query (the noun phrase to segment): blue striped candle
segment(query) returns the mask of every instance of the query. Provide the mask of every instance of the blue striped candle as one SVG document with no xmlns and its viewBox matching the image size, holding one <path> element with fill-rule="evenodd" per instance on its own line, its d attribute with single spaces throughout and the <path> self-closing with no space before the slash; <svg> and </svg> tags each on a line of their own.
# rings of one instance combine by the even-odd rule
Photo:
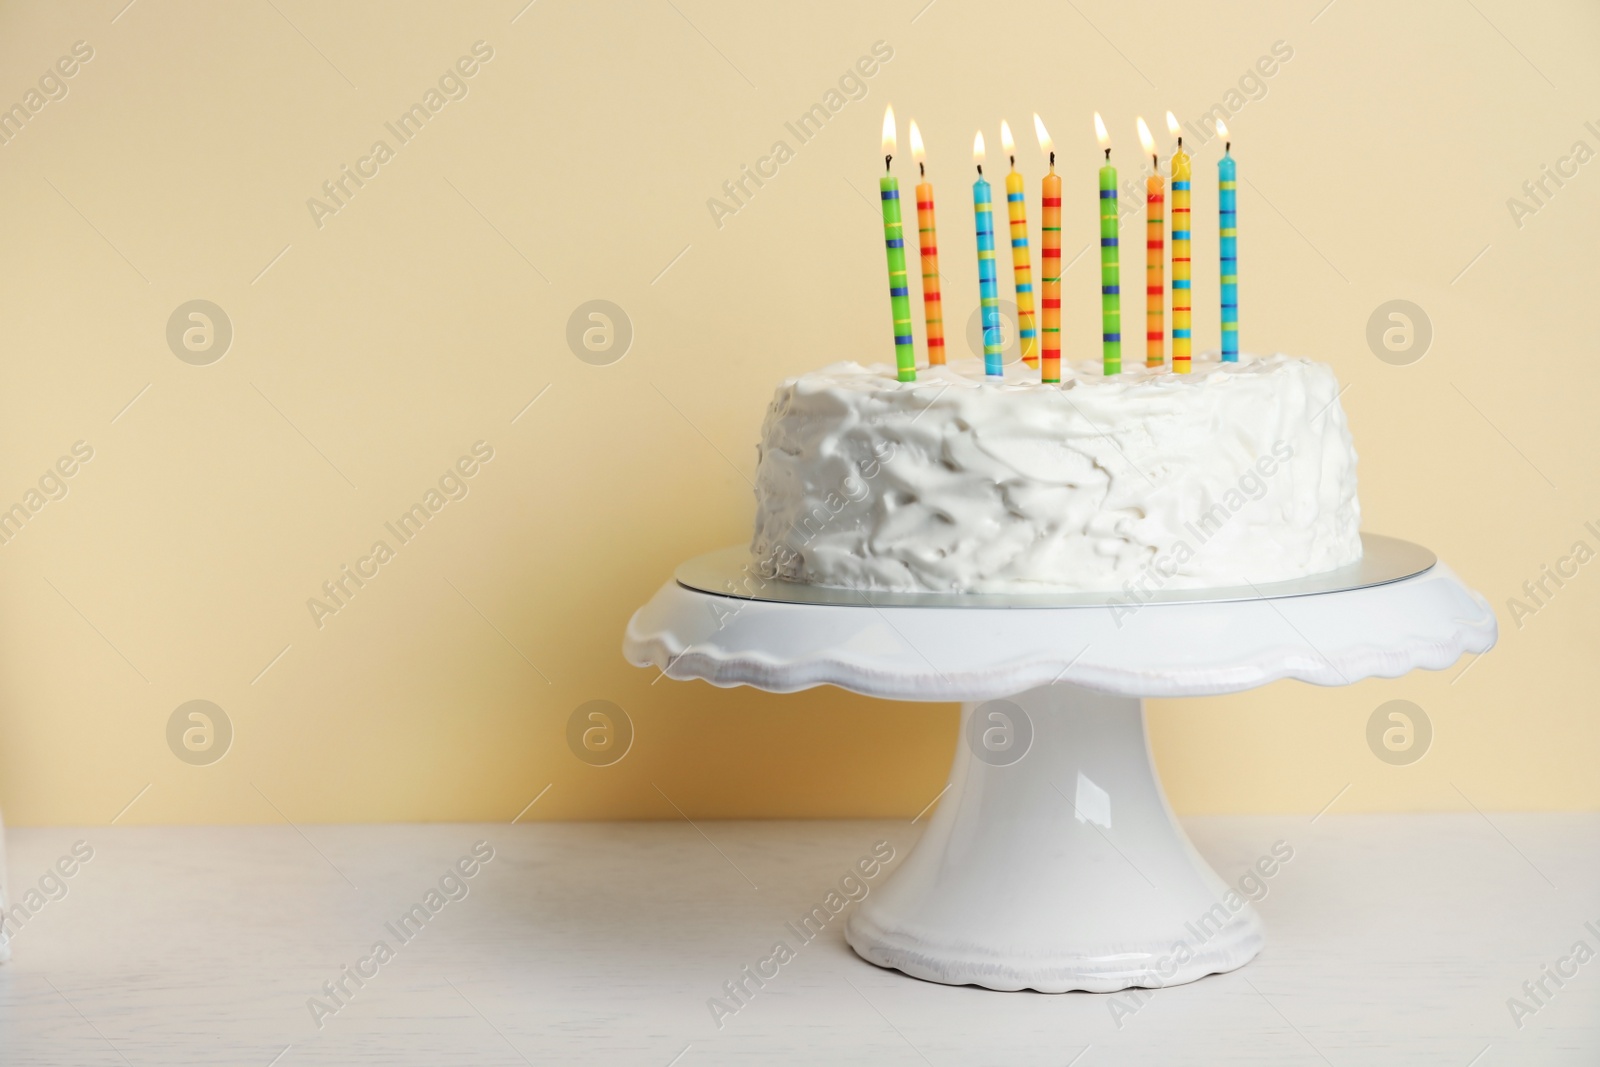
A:
<svg viewBox="0 0 1600 1067">
<path fill-rule="evenodd" d="M 973 186 L 982 322 L 983 329 L 985 372 L 990 377 L 1003 377 L 1003 334 L 1000 317 L 994 240 L 991 186 L 982 175 L 984 152 L 983 138 L 980 131 L 975 139 L 974 157 L 979 175 Z"/>
<path fill-rule="evenodd" d="M 1227 362 L 1237 362 L 1239 357 L 1238 332 L 1236 184 L 1236 167 L 1231 155 L 1231 142 L 1225 142 L 1225 155 L 1218 162 L 1219 192 L 1219 227 L 1221 314 L 1221 360 Z M 1223 136 L 1227 136 L 1226 126 L 1219 122 L 1218 127 Z"/>
</svg>

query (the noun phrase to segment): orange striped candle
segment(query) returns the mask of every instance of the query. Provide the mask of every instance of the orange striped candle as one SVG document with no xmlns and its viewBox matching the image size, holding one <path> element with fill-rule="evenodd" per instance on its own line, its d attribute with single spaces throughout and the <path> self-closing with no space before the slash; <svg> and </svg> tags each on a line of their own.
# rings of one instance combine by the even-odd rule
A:
<svg viewBox="0 0 1600 1067">
<path fill-rule="evenodd" d="M 922 272 L 922 289 L 925 311 L 927 353 L 929 365 L 944 365 L 946 361 L 934 207 L 933 186 L 925 179 L 925 150 L 917 124 L 913 119 L 910 124 L 910 139 L 913 156 L 923 180 L 915 187 Z"/>
<path fill-rule="evenodd" d="M 1054 170 L 1055 158 L 1052 141 L 1039 116 L 1034 114 L 1034 123 L 1041 150 L 1049 159 L 1050 170 L 1042 182 L 1041 270 L 1041 380 L 1046 383 L 1060 383 L 1061 225 L 1062 180 Z"/>
<path fill-rule="evenodd" d="M 1147 368 L 1157 368 L 1165 366 L 1164 335 L 1165 276 L 1164 266 L 1165 186 L 1159 172 L 1159 160 L 1152 135 L 1145 121 L 1140 116 L 1137 120 L 1138 134 L 1144 150 L 1151 155 L 1154 173 L 1147 179 L 1147 267 L 1146 292 L 1147 326 Z"/>
<path fill-rule="evenodd" d="M 1169 110 L 1167 117 L 1169 129 L 1177 139 L 1177 148 L 1171 160 L 1172 198 L 1172 368 L 1175 373 L 1186 374 L 1191 372 L 1191 334 L 1192 328 L 1190 197 L 1191 172 L 1190 157 L 1183 151 L 1180 127 L 1174 115 Z"/>
</svg>

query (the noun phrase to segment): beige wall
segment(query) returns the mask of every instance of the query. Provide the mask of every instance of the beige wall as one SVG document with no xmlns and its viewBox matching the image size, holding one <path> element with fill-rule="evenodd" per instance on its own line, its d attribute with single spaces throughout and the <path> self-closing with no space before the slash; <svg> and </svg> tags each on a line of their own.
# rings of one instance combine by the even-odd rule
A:
<svg viewBox="0 0 1600 1067">
<path fill-rule="evenodd" d="M 1536 211 L 1516 220 L 1506 201 L 1581 142 L 1600 151 L 1600 11 L 1591 3 L 1374 4 L 1008 3 L 753 5 L 707 2 L 349 5 L 108 1 L 6 6 L 0 18 L 0 105 L 18 101 L 80 40 L 94 53 L 1 149 L 0 506 L 21 500 L 78 441 L 94 453 L 0 551 L 0 802 L 18 823 L 151 822 L 509 819 L 550 785 L 525 818 L 676 818 L 663 792 L 694 817 L 911 815 L 940 790 L 954 738 L 955 708 L 884 703 L 827 690 L 786 697 L 653 679 L 619 657 L 623 623 L 684 556 L 747 537 L 758 420 L 775 381 L 835 358 L 888 358 L 882 253 L 871 194 L 883 104 L 923 126 L 941 201 L 948 316 L 957 339 L 976 302 L 967 190 L 971 134 L 1043 113 L 1060 142 L 1069 250 L 1094 235 L 1092 110 L 1104 112 L 1130 166 L 1134 115 L 1199 117 L 1281 40 L 1294 51 L 1232 119 L 1240 176 L 1244 345 L 1315 356 L 1337 367 L 1359 449 L 1366 527 L 1432 545 L 1501 612 L 1502 645 L 1471 668 L 1326 690 L 1285 683 L 1252 694 L 1153 705 L 1156 753 L 1180 811 L 1317 811 L 1349 783 L 1337 809 L 1581 808 L 1598 804 L 1600 563 L 1588 564 L 1534 615 L 1514 622 L 1506 602 L 1600 520 L 1595 463 L 1594 242 L 1600 234 L 1600 162 L 1588 162 Z M 569 713 L 593 698 L 622 705 L 637 728 L 633 750 L 613 767 L 587 767 L 566 746 Z M 1367 750 L 1367 718 L 1393 697 L 1423 706 L 1436 734 L 1420 763 L 1389 767 Z M 589 366 L 568 350 L 567 317 L 592 298 L 625 308 L 636 337 L 620 363 Z M 1381 363 L 1364 340 L 1369 315 L 1392 298 L 1425 308 L 1435 340 L 1413 366 Z M 192 767 L 168 749 L 168 719 L 194 698 L 220 705 L 235 731 L 225 759 Z M 192 366 L 168 348 L 167 319 L 194 298 L 220 305 L 235 333 L 220 361 Z M 1197 338 L 1216 344 L 1212 144 L 1197 156 Z M 384 529 L 480 440 L 494 454 L 409 545 Z M 784 129 L 881 40 L 894 55 L 807 145 Z M 493 53 L 409 144 L 384 129 L 481 40 Z M 397 551 L 345 607 L 316 625 L 306 601 L 382 537 Z M 782 139 L 794 156 L 720 227 L 706 201 Z M 1067 276 L 1067 354 L 1093 354 L 1095 285 L 1087 256 Z M 384 138 L 394 153 L 335 213 L 314 217 L 306 202 Z M 1042 165 L 1030 138 L 1019 157 L 1033 187 Z"/>
</svg>

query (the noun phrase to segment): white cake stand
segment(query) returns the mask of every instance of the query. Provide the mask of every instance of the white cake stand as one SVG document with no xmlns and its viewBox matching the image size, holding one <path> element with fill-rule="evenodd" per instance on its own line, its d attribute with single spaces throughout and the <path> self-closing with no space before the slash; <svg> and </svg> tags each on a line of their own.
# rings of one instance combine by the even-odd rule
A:
<svg viewBox="0 0 1600 1067">
<path fill-rule="evenodd" d="M 925 702 L 962 701 L 962 727 L 948 789 L 919 842 L 889 881 L 861 901 L 845 926 L 848 942 L 867 961 L 924 979 L 1007 990 L 1100 991 L 1178 984 L 1242 966 L 1262 948 L 1262 925 L 1248 902 L 1213 872 L 1190 844 L 1168 806 L 1148 749 L 1141 699 L 1236 692 L 1288 677 L 1327 686 L 1448 666 L 1466 652 L 1486 652 L 1497 640 L 1496 618 L 1486 601 L 1419 546 L 1367 534 L 1364 564 L 1312 580 L 1243 590 L 1170 593 L 1131 611 L 1107 606 L 1105 594 L 1039 598 L 855 595 L 750 579 L 743 547 L 692 560 L 631 618 L 623 652 L 634 665 L 659 667 L 670 677 L 786 693 L 826 683 L 876 697 Z M 737 588 L 745 597 L 705 591 Z"/>
</svg>

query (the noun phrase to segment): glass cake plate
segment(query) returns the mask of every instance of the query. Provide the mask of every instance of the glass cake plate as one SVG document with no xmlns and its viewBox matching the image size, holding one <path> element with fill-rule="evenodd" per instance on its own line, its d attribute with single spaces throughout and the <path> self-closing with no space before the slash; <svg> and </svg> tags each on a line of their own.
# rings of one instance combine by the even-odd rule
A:
<svg viewBox="0 0 1600 1067">
<path fill-rule="evenodd" d="M 754 571 L 748 545 L 729 546 L 688 560 L 675 570 L 677 584 L 692 590 L 740 599 L 780 603 L 834 606 L 895 607 L 964 607 L 1042 609 L 1172 603 L 1216 603 L 1294 597 L 1368 588 L 1393 583 L 1425 572 L 1437 564 L 1435 553 L 1420 545 L 1390 536 L 1362 532 L 1363 557 L 1356 563 L 1293 580 L 1228 587 L 1149 590 L 1150 595 L 1135 601 L 1122 589 L 1028 594 L 1000 593 L 887 592 L 820 586 L 763 577 Z"/>
</svg>

